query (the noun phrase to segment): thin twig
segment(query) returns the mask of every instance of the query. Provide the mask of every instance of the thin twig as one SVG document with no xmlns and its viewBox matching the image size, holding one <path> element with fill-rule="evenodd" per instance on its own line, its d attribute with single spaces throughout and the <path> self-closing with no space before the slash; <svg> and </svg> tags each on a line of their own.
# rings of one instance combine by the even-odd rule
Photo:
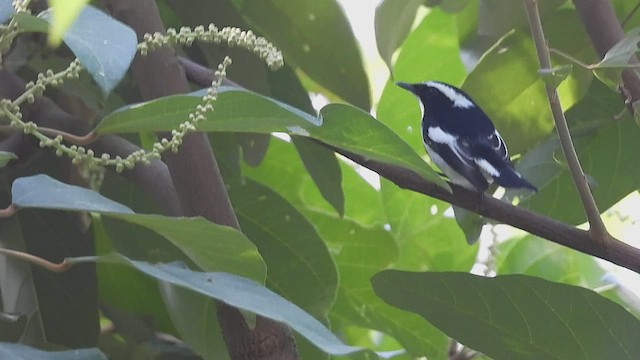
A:
<svg viewBox="0 0 640 360">
<path fill-rule="evenodd" d="M 592 240 L 598 243 L 602 248 L 606 243 L 610 237 L 602 220 L 599 211 L 589 187 L 587 178 L 583 171 L 576 153 L 567 124 L 555 87 L 549 83 L 545 83 L 547 95 L 562 148 L 565 157 L 575 185 L 583 205 L 590 227 L 590 232 L 592 236 Z M 541 69 L 546 70 L 551 69 L 550 52 L 544 34 L 537 5 L 537 0 L 524 0 L 525 7 L 530 27 L 536 48 Z"/>
<path fill-rule="evenodd" d="M 1 209 L 0 210 L 0 218 L 7 218 L 12 216 L 16 213 L 17 209 L 13 204 L 10 204 L 7 208 Z"/>
<path fill-rule="evenodd" d="M 43 127 L 38 127 L 38 131 L 43 134 L 53 138 L 57 136 L 61 136 L 66 142 L 80 146 L 86 146 L 92 143 L 98 139 L 98 137 L 95 132 L 92 131 L 87 134 L 83 136 L 74 135 L 63 131 L 51 128 Z M 0 125 L 0 131 L 6 132 L 17 131 L 23 131 L 15 127 L 10 126 L 6 125 Z"/>
<path fill-rule="evenodd" d="M 0 253 L 4 254 L 11 257 L 22 260 L 41 267 L 52 272 L 61 273 L 69 269 L 73 264 L 69 262 L 65 259 L 62 263 L 57 264 L 31 254 L 19 251 L 8 249 L 0 248 Z"/>
</svg>

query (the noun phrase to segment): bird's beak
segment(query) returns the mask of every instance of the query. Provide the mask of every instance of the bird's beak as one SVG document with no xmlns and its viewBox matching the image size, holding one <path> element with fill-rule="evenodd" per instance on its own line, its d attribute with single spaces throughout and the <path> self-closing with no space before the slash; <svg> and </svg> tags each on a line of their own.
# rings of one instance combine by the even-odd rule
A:
<svg viewBox="0 0 640 360">
<path fill-rule="evenodd" d="M 401 82 L 396 82 L 395 84 L 400 87 L 413 93 L 414 92 L 414 88 L 412 84 Z"/>
</svg>

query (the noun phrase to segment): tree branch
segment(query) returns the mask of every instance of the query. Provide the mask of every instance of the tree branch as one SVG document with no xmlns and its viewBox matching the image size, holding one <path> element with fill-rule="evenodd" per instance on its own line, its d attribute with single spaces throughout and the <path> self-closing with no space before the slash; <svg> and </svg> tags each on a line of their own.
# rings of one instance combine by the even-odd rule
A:
<svg viewBox="0 0 640 360">
<path fill-rule="evenodd" d="M 240 229 L 206 133 L 190 133 L 184 137 L 179 153 L 166 153 L 163 157 L 168 166 L 186 216 L 200 215 L 216 223 Z M 248 328 L 239 310 L 217 301 L 217 313 L 224 339 L 232 359 L 281 359 L 286 360 L 298 358 L 296 345 L 291 332 L 285 325 L 262 317 L 257 317 L 255 329 Z M 144 99 L 148 100 L 162 96 L 188 92 L 189 88 L 184 71 L 180 65 L 173 49 L 163 47 L 144 57 L 137 55 L 132 64 L 132 73 Z M 113 15 L 133 28 L 141 39 L 144 33 L 166 32 L 154 0 L 107 0 L 105 2 Z"/>
<path fill-rule="evenodd" d="M 584 173 L 575 150 L 563 111 L 558 96 L 555 86 L 549 82 L 545 82 L 545 87 L 548 99 L 563 152 L 580 198 L 590 226 L 590 232 L 592 236 L 590 241 L 598 243 L 600 246 L 604 246 L 610 237 L 602 220 L 596 203 L 591 192 L 586 175 Z M 552 69 L 549 49 L 544 35 L 537 4 L 537 0 L 524 0 L 528 20 L 536 48 L 541 71 Z"/>
<path fill-rule="evenodd" d="M 628 245 L 612 237 L 602 246 L 591 241 L 590 233 L 546 216 L 512 205 L 504 201 L 485 195 L 478 202 L 478 193 L 465 189 L 454 184 L 449 184 L 454 191 L 451 193 L 435 184 L 427 181 L 417 174 L 407 169 L 369 159 L 342 149 L 322 143 L 325 146 L 363 166 L 367 167 L 381 176 L 393 182 L 400 187 L 427 195 L 466 209 L 495 221 L 513 226 L 561 245 L 595 256 L 631 270 L 640 274 L 640 249 Z"/>
</svg>

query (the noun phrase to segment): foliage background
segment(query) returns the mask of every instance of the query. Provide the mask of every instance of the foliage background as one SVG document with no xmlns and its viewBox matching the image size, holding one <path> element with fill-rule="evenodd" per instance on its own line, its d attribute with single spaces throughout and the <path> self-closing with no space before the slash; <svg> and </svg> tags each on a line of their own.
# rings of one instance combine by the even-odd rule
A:
<svg viewBox="0 0 640 360">
<path fill-rule="evenodd" d="M 478 233 L 478 223 L 458 225 L 447 203 L 400 188 L 384 178 L 372 185 L 362 177 L 363 169 L 313 140 L 416 171 L 429 181 L 436 177 L 418 157 L 425 157 L 419 130 L 419 110 L 414 98 L 394 85 L 394 81 L 440 80 L 462 87 L 489 114 L 517 159 L 517 168 L 541 190 L 536 194 L 506 194 L 519 197 L 519 206 L 576 226 L 586 221 L 558 143 L 521 2 L 472 1 L 382 1 L 376 12 L 375 33 L 378 50 L 391 75 L 380 92 L 372 91 L 359 47 L 342 8 L 334 1 L 157 0 L 165 26 L 179 27 L 212 23 L 251 29 L 273 41 L 284 53 L 286 66 L 274 73 L 247 51 L 201 43 L 177 50 L 178 54 L 213 69 L 226 53 L 234 59 L 227 78 L 252 92 L 229 90 L 221 94 L 212 119 L 205 125 L 244 236 L 200 219 L 172 219 L 141 214 L 163 214 L 162 205 L 123 176 L 107 170 L 98 190 L 103 196 L 131 208 L 135 215 L 110 215 L 115 209 L 98 210 L 73 204 L 58 212 L 64 200 L 51 201 L 48 180 L 32 185 L 43 190 L 35 204 L 23 204 L 16 216 L 1 220 L 2 247 L 27 251 L 58 263 L 64 258 L 116 252 L 144 264 L 182 262 L 194 272 L 187 279 L 201 271 L 224 271 L 256 280 L 316 318 L 347 344 L 374 350 L 341 354 L 339 341 L 318 348 L 309 343 L 309 333 L 296 333 L 302 359 L 347 358 L 442 359 L 455 358 L 448 352 L 450 337 L 498 359 L 537 358 L 632 358 L 635 352 L 633 335 L 637 325 L 637 296 L 629 290 L 619 268 L 531 235 L 508 231 L 497 237 L 487 225 L 482 244 L 467 245 L 466 235 Z M 211 296 L 184 289 L 157 272 L 141 272 L 141 266 L 109 261 L 79 265 L 60 275 L 4 258 L 0 279 L 3 308 L 2 341 L 49 349 L 98 348 L 112 358 L 188 358 L 194 354 L 210 359 L 228 358 Z M 636 222 L 637 212 L 628 217 L 615 205 L 628 196 L 637 197 L 640 169 L 635 161 L 640 131 L 608 77 L 574 64 L 569 75 L 557 88 L 585 171 L 595 184 L 593 193 L 613 234 L 632 243 L 637 240 L 623 232 Z M 104 135 L 114 132 L 145 148 L 155 132 L 171 130 L 194 105 L 194 97 L 184 96 L 112 112 L 122 106 L 141 101 L 135 80 L 128 74 L 106 98 L 88 75 L 45 93 L 82 123 L 76 130 L 98 127 Z M 539 1 L 549 46 L 590 65 L 600 61 L 570 0 Z M 44 173 L 63 182 L 86 186 L 76 167 L 46 151 L 31 151 L 2 170 L 2 204 L 18 203 L 14 180 Z M 23 80 L 49 68 L 60 69 L 73 58 L 67 48 L 46 49 L 44 37 L 27 32 L 5 60 Z M 549 286 L 529 276 L 598 291 L 589 293 L 574 287 L 553 287 L 543 301 L 547 309 L 536 308 L 539 299 L 508 287 L 506 293 L 491 290 L 494 282 L 455 287 L 473 278 L 456 277 L 473 269 L 478 273 L 526 276 L 511 278 L 532 286 Z M 629 32 L 640 23 L 633 0 L 613 0 L 616 12 Z M 598 304 L 575 320 L 563 300 L 578 294 Z M 447 291 L 404 273 L 380 272 L 387 269 L 425 272 L 450 285 Z M 536 325 L 536 320 L 554 312 L 563 326 Z M 548 336 L 517 337 L 522 324 Z M 485 322 L 484 316 L 494 310 L 504 315 L 504 323 Z M 501 312 L 505 297 L 509 298 L 520 313 Z M 325 99 L 329 104 L 317 113 L 310 99 Z M 437 300 L 453 293 L 454 309 Z M 572 63 L 565 57 L 553 56 L 557 66 Z M 66 189 L 67 198 L 86 196 Z M 415 299 L 416 308 L 400 302 Z M 3 345 L 0 351 L 23 351 Z M 385 276 L 398 275 L 384 284 Z"/>
</svg>

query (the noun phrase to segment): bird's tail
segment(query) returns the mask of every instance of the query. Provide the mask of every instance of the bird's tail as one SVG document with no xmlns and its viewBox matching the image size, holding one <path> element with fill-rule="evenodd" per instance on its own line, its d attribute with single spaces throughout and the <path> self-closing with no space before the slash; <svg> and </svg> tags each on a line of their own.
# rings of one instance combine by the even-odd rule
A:
<svg viewBox="0 0 640 360">
<path fill-rule="evenodd" d="M 505 188 L 525 188 L 537 192 L 538 190 L 536 187 L 522 177 L 511 165 L 505 164 L 499 172 L 499 176 L 494 176 L 494 181 L 501 186 Z"/>
</svg>

